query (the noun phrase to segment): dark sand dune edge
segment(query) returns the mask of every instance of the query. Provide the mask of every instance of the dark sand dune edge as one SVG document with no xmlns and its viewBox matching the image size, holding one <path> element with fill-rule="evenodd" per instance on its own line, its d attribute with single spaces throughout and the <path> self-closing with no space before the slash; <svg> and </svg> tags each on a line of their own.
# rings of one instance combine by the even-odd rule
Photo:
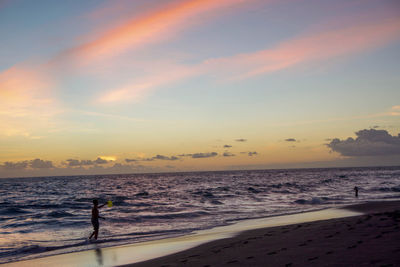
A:
<svg viewBox="0 0 400 267">
<path fill-rule="evenodd" d="M 127 266 L 272 266 L 400 266 L 400 201 L 389 201 L 387 202 L 373 202 L 348 206 L 347 209 L 366 213 L 363 215 L 343 218 L 252 230 L 246 231 L 235 237 L 210 242 L 188 250 L 171 255 Z"/>
</svg>

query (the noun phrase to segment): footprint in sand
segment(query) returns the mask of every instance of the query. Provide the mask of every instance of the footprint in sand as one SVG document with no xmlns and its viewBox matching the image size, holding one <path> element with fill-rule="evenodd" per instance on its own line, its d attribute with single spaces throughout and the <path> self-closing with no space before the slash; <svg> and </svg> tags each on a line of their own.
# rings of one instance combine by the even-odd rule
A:
<svg viewBox="0 0 400 267">
<path fill-rule="evenodd" d="M 334 253 L 332 252 L 334 251 L 329 251 L 325 253 L 328 255 Z"/>
<path fill-rule="evenodd" d="M 318 259 L 318 257 L 311 257 L 313 258 L 309 258 L 308 261 L 312 261 Z"/>
<path fill-rule="evenodd" d="M 227 264 L 238 263 L 238 261 L 236 260 L 232 260 L 228 262 L 227 263 Z"/>
</svg>

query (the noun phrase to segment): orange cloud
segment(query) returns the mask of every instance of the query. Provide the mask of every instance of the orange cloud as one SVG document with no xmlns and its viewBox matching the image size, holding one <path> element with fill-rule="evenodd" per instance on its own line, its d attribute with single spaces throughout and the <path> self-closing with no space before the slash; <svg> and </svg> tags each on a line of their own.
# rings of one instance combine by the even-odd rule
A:
<svg viewBox="0 0 400 267">
<path fill-rule="evenodd" d="M 18 67 L 13 67 L 1 73 L 0 74 L 0 101 L 2 110 L 16 110 L 22 107 L 39 105 L 51 102 L 51 98 L 43 97 L 43 93 L 50 84 L 50 80 L 42 73 Z"/>
<path fill-rule="evenodd" d="M 370 21 L 344 27 L 340 29 L 335 29 L 309 35 L 290 40 L 280 44 L 274 48 L 260 51 L 253 53 L 238 55 L 233 57 L 209 60 L 205 62 L 205 68 L 214 70 L 234 78 L 235 79 L 243 79 L 288 68 L 297 65 L 314 61 L 330 59 L 334 57 L 363 52 L 367 50 L 381 46 L 395 40 L 400 39 L 400 17 L 395 17 L 377 21 Z"/>
<path fill-rule="evenodd" d="M 180 1 L 170 5 L 163 9 L 151 12 L 139 18 L 135 18 L 119 26 L 105 32 L 99 37 L 92 41 L 71 50 L 73 54 L 77 54 L 81 60 L 87 61 L 103 58 L 107 58 L 118 55 L 130 49 L 134 49 L 147 44 L 166 39 L 175 33 L 191 24 L 195 16 L 226 7 L 245 2 L 244 0 L 193 0 L 189 1 Z"/>
<path fill-rule="evenodd" d="M 48 118 L 56 113 L 56 109 L 54 100 L 50 95 L 49 89 L 52 84 L 52 80 L 41 72 L 43 71 L 34 71 L 21 67 L 13 67 L 1 73 L 0 74 L 0 132 L 4 135 L 9 136 L 20 135 L 35 138 L 34 136 L 31 136 L 31 129 L 39 126 L 41 122 L 47 123 Z"/>
</svg>

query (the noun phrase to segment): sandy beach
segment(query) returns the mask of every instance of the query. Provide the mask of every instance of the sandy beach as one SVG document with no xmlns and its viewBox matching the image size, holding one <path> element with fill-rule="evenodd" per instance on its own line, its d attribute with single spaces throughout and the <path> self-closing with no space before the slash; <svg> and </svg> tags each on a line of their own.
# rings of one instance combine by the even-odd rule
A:
<svg viewBox="0 0 400 267">
<path fill-rule="evenodd" d="M 342 209 L 328 209 L 319 211 L 251 220 L 246 220 L 229 226 L 219 227 L 185 236 L 152 241 L 122 246 L 104 248 L 58 255 L 6 264 L 10 266 L 160 266 L 338 266 L 400 266 L 400 201 L 387 201 L 385 202 L 373 202 L 349 206 Z"/>
<path fill-rule="evenodd" d="M 175 254 L 141 263 L 126 266 L 239 266 L 400 266 L 400 201 L 393 202 L 375 202 L 346 207 L 348 209 L 363 212 L 365 215 L 283 226 L 246 231 L 233 238 L 219 240 L 209 243 Z"/>
</svg>

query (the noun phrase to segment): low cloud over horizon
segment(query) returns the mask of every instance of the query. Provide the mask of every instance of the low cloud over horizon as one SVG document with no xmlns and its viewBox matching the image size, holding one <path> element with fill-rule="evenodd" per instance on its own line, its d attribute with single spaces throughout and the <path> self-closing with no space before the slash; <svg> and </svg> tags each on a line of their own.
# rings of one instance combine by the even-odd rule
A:
<svg viewBox="0 0 400 267">
<path fill-rule="evenodd" d="M 376 166 L 392 166 L 398 164 L 396 160 L 400 158 L 400 133 L 392 135 L 386 130 L 382 130 L 374 128 L 360 130 L 355 133 L 355 137 L 349 137 L 344 139 L 336 138 L 323 139 L 329 143 L 319 144 L 320 147 L 325 147 L 325 152 L 331 157 L 319 162 L 313 161 L 298 163 L 269 163 L 268 158 L 264 156 L 269 153 L 263 153 L 261 157 L 259 152 L 253 150 L 229 151 L 232 146 L 228 145 L 224 145 L 225 150 L 220 151 L 219 153 L 215 151 L 207 152 L 185 153 L 177 155 L 170 155 L 156 154 L 150 157 L 126 158 L 119 158 L 112 156 L 99 156 L 95 159 L 78 159 L 70 158 L 63 161 L 55 161 L 38 158 L 34 158 L 30 160 L 12 161 L 6 161 L 0 164 L 0 177 L 35 176 L 48 175 L 46 176 L 59 175 L 94 174 L 102 174 L 164 171 L 171 169 L 178 171 L 188 170 L 196 167 L 197 159 L 217 158 L 222 161 L 224 158 L 231 162 L 246 161 L 247 166 L 253 166 L 253 161 L 256 166 L 292 166 L 297 165 L 312 166 L 313 164 L 317 167 L 330 166 L 336 162 L 340 166 L 363 166 L 367 165 Z M 179 164 L 175 166 L 160 163 L 162 161 L 174 161 Z M 286 139 L 279 139 L 288 142 L 299 142 L 294 138 L 288 138 Z M 328 152 L 337 152 L 342 158 L 341 158 Z M 187 161 L 187 163 L 182 164 L 183 161 Z"/>
<path fill-rule="evenodd" d="M 29 168 L 29 167 L 33 169 L 43 169 L 54 168 L 53 162 L 52 161 L 42 160 L 38 158 L 28 161 L 10 162 L 8 161 L 3 163 L 5 164 L 1 165 L 0 164 L 0 168 L 2 168 L 6 170 L 21 170 Z"/>
<path fill-rule="evenodd" d="M 350 137 L 345 140 L 341 140 L 337 138 L 332 139 L 330 143 L 326 145 L 333 151 L 337 152 L 343 156 L 355 157 L 370 156 L 379 156 L 400 155 L 400 133 L 396 136 L 392 136 L 385 130 L 368 129 L 364 129 L 359 131 L 355 133 L 357 137 L 355 139 Z"/>
<path fill-rule="evenodd" d="M 99 157 L 95 160 L 86 160 L 68 159 L 66 161 L 66 165 L 70 167 L 90 166 L 94 165 L 99 164 L 99 165 L 108 163 L 109 161 L 106 160 Z"/>
</svg>

